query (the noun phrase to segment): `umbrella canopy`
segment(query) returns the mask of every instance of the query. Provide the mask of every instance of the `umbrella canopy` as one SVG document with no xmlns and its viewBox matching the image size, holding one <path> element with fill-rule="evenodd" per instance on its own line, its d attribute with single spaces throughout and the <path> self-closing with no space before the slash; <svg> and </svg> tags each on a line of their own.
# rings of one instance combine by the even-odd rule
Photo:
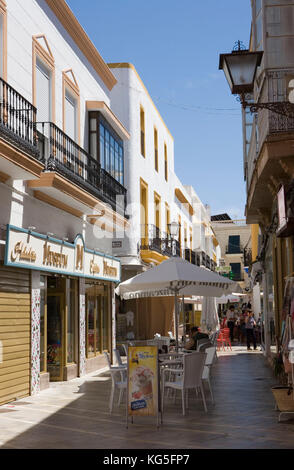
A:
<svg viewBox="0 0 294 470">
<path fill-rule="evenodd" d="M 160 296 L 165 296 L 173 294 L 175 297 L 175 315 L 176 337 L 176 349 L 178 349 L 178 306 L 177 295 L 186 296 L 197 295 L 219 297 L 223 295 L 230 294 L 236 290 L 236 283 L 207 269 L 196 266 L 179 257 L 173 257 L 148 270 L 120 284 L 116 290 L 116 293 L 125 299 Z"/>
<path fill-rule="evenodd" d="M 216 297 L 230 294 L 237 289 L 236 283 L 205 268 L 196 266 L 179 257 L 172 257 L 159 265 L 149 269 L 143 273 L 139 274 L 134 277 L 123 282 L 119 285 L 116 291 L 118 295 L 125 299 L 140 297 L 164 296 L 176 293 L 187 296 L 196 295 Z"/>
<path fill-rule="evenodd" d="M 217 308 L 216 299 L 215 297 L 205 297 L 203 298 L 202 307 L 201 322 L 201 326 L 205 327 L 208 331 L 212 331 L 216 330 L 219 326 L 219 320 L 217 312 Z"/>
</svg>

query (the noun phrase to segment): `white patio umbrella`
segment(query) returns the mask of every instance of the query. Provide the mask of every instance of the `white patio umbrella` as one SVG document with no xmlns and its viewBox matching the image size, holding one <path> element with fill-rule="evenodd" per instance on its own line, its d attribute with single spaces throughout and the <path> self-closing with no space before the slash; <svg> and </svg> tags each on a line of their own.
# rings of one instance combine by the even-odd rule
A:
<svg viewBox="0 0 294 470">
<path fill-rule="evenodd" d="M 148 270 L 120 284 L 116 289 L 116 293 L 125 299 L 174 295 L 175 301 L 176 350 L 178 347 L 178 306 L 177 297 L 179 294 L 183 296 L 201 295 L 208 297 L 217 297 L 230 294 L 236 290 L 236 283 L 207 269 L 196 266 L 179 257 L 173 257 Z"/>
<path fill-rule="evenodd" d="M 205 326 L 207 330 L 216 330 L 219 325 L 219 320 L 217 310 L 216 298 L 214 297 L 204 297 L 202 303 L 201 324 L 201 325 Z"/>
</svg>

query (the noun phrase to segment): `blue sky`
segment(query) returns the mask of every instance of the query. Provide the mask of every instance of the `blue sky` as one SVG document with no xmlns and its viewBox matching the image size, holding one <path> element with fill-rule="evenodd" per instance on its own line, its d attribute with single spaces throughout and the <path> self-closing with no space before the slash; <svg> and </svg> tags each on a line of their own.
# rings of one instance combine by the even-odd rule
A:
<svg viewBox="0 0 294 470">
<path fill-rule="evenodd" d="M 227 212 L 233 217 L 243 217 L 246 197 L 243 173 L 243 156 L 241 112 L 240 105 L 231 94 L 222 71 L 218 71 L 219 53 L 231 51 L 236 40 L 241 39 L 247 47 L 249 41 L 251 12 L 250 0 L 147 0 L 66 0 L 69 5 L 106 62 L 130 62 L 134 64 L 175 140 L 175 169 L 178 176 L 184 184 L 193 185 L 203 203 L 211 205 L 212 214 Z"/>
</svg>

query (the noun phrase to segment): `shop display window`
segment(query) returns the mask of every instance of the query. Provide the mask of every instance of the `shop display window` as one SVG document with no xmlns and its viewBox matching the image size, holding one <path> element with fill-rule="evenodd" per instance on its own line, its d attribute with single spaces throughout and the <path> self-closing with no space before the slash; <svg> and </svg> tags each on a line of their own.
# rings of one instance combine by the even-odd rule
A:
<svg viewBox="0 0 294 470">
<path fill-rule="evenodd" d="M 98 283 L 86 283 L 86 339 L 87 357 L 92 357 L 100 354 L 104 351 L 109 351 L 111 342 L 110 315 L 110 288 L 108 284 Z"/>
</svg>

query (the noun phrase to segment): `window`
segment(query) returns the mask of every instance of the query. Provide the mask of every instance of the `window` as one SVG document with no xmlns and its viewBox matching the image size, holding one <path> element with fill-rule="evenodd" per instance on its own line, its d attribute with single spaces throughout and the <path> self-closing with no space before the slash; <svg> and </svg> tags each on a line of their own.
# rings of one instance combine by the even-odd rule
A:
<svg viewBox="0 0 294 470">
<path fill-rule="evenodd" d="M 141 178 L 140 183 L 140 209 L 141 213 L 140 215 L 141 233 L 142 245 L 144 245 L 148 244 L 148 185 Z"/>
<path fill-rule="evenodd" d="M 161 228 L 161 198 L 155 191 L 154 194 L 154 203 L 155 221 L 155 225 L 158 230 L 157 229 L 158 233 Z M 159 239 L 159 236 L 158 237 Z"/>
<path fill-rule="evenodd" d="M 37 122 L 50 122 L 52 114 L 51 101 L 51 73 L 49 69 L 37 57 L 36 64 L 36 96 L 37 118 Z"/>
<path fill-rule="evenodd" d="M 168 205 L 166 202 L 166 230 L 167 234 L 169 233 L 170 217 L 170 210 Z"/>
<path fill-rule="evenodd" d="M 165 180 L 168 181 L 168 161 L 167 150 L 167 146 L 168 145 L 164 144 L 164 166 Z"/>
<path fill-rule="evenodd" d="M 117 181 L 122 185 L 124 185 L 124 155 L 123 142 L 104 118 L 101 113 L 92 110 L 89 114 L 89 154 L 100 163 L 102 169 L 106 171 Z"/>
<path fill-rule="evenodd" d="M 53 56 L 47 40 L 44 35 L 33 36 L 33 104 L 37 109 L 37 122 L 41 123 L 48 122 L 55 122 L 55 64 Z M 44 130 L 41 124 L 38 124 L 38 130 L 43 132 Z M 49 127 L 46 125 L 46 132 L 48 132 Z"/>
<path fill-rule="evenodd" d="M 140 134 L 141 150 L 141 154 L 144 158 L 145 156 L 145 113 L 143 108 L 141 106 L 140 109 L 140 128 L 141 132 Z"/>
<path fill-rule="evenodd" d="M 188 243 L 187 232 L 187 225 L 185 222 L 184 229 L 184 248 L 187 248 L 188 244 L 187 241 Z"/>
<path fill-rule="evenodd" d="M 77 104 L 75 98 L 67 91 L 66 90 L 65 97 L 65 132 L 72 140 L 76 141 L 77 137 Z"/>
<path fill-rule="evenodd" d="M 110 308 L 110 287 L 108 284 L 96 283 L 91 283 L 90 281 L 86 283 L 86 345 L 87 357 L 93 357 L 100 354 L 104 351 L 110 351 L 111 347 Z"/>
<path fill-rule="evenodd" d="M 158 173 L 158 133 L 156 128 L 154 128 L 154 151 L 155 165 L 155 169 Z"/>
<path fill-rule="evenodd" d="M 78 85 L 76 80 L 75 75 L 72 69 L 69 69 L 63 72 L 63 128 L 64 133 L 68 136 L 75 142 L 79 144 L 80 142 L 80 93 Z"/>
<path fill-rule="evenodd" d="M 6 7 L 5 3 L 0 0 L 0 77 L 6 80 L 7 65 L 7 14 Z"/>
<path fill-rule="evenodd" d="M 242 280 L 241 275 L 241 263 L 230 263 L 232 274 L 233 272 L 233 280 L 236 281 L 240 281 Z"/>
<path fill-rule="evenodd" d="M 241 253 L 240 238 L 240 236 L 239 235 L 235 235 L 233 236 L 229 236 L 227 253 L 231 253 L 232 254 L 237 253 Z"/>
</svg>

